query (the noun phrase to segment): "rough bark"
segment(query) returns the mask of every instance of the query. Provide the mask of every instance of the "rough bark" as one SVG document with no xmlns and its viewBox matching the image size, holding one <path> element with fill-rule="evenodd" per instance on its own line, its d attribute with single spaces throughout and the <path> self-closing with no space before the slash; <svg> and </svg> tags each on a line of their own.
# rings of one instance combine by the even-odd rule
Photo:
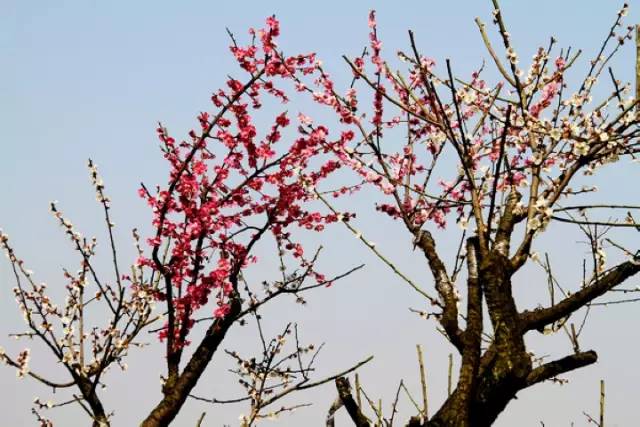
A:
<svg viewBox="0 0 640 427">
<path fill-rule="evenodd" d="M 85 377 L 75 376 L 76 383 L 80 389 L 84 399 L 87 403 L 91 411 L 93 420 L 92 427 L 109 427 L 110 423 L 102 403 L 96 393 L 95 387 L 89 379 Z"/>
<path fill-rule="evenodd" d="M 518 312 L 512 293 L 511 279 L 513 272 L 508 258 L 503 251 L 492 251 L 483 259 L 477 249 L 477 241 L 471 238 L 467 243 L 467 264 L 469 275 L 467 282 L 468 297 L 466 327 L 461 333 L 461 365 L 457 387 L 434 416 L 427 421 L 414 417 L 408 422 L 407 427 L 490 427 L 519 391 L 573 370 L 595 363 L 598 355 L 593 351 L 580 352 L 534 367 L 524 341 L 524 335 L 530 330 L 542 327 L 573 312 L 640 271 L 640 265 L 634 261 L 625 262 L 615 267 L 588 286 L 552 307 L 533 311 Z M 482 331 L 482 300 L 486 302 L 494 336 L 492 344 L 480 355 L 480 335 Z"/>
<path fill-rule="evenodd" d="M 338 377 L 335 381 L 339 397 L 353 422 L 356 427 L 369 427 L 370 425 L 369 420 L 364 415 L 351 394 L 351 386 L 348 379 L 345 377 Z"/>
<path fill-rule="evenodd" d="M 197 383 L 229 329 L 235 321 L 241 307 L 239 300 L 233 300 L 231 311 L 225 318 L 216 320 L 208 329 L 205 336 L 180 375 L 174 380 L 165 384 L 163 388 L 163 398 L 140 425 L 142 427 L 164 427 L 169 425 L 174 419 L 184 404 L 190 393 Z"/>
</svg>

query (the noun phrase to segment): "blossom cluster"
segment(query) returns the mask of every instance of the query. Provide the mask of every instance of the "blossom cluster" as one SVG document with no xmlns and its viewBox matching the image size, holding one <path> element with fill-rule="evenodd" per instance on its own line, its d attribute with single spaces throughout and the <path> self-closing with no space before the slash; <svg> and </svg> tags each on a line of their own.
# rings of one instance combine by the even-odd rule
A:
<svg viewBox="0 0 640 427">
<path fill-rule="evenodd" d="M 507 69 L 494 57 L 505 79 L 492 85 L 482 78 L 482 69 L 475 72 L 466 80 L 454 77 L 450 63 L 446 64 L 446 78 L 438 75 L 435 60 L 419 55 L 412 38 L 412 54 L 398 53 L 399 60 L 409 65 L 407 75 L 393 71 L 383 58 L 375 15 L 372 11 L 369 18 L 370 73 L 362 56 L 349 63 L 357 81 L 373 92 L 370 122 L 364 119 L 366 114 L 354 111 L 357 100 L 362 98 L 360 86 L 352 86 L 343 97 L 325 71 L 316 82 L 320 92 L 314 92 L 315 101 L 332 107 L 344 125 L 340 139 L 330 146 L 341 163 L 353 169 L 363 181 L 377 187 L 386 199 L 376 204 L 378 210 L 404 222 L 414 231 L 429 221 L 444 228 L 451 213 L 461 225 L 474 218 L 477 222 L 488 219 L 491 205 L 498 203 L 497 212 L 502 211 L 509 192 L 530 193 L 515 209 L 527 218 L 527 229 L 532 233 L 542 230 L 552 217 L 554 206 L 560 199 L 575 194 L 567 186 L 567 175 L 582 169 L 590 175 L 598 167 L 634 151 L 632 126 L 638 122 L 633 100 L 624 100 L 629 86 L 618 86 L 608 99 L 587 112 L 583 107 L 592 99 L 592 91 L 611 58 L 631 35 L 631 28 L 619 35 L 620 16 L 603 46 L 611 51 L 591 61 L 591 70 L 581 86 L 572 93 L 567 85 L 565 76 L 577 58 L 564 51 L 555 57 L 553 53 L 554 38 L 548 48 L 538 48 L 526 73 L 516 67 L 520 61 L 505 32 Z M 435 166 L 452 155 L 457 167 L 449 167 L 454 173 L 436 183 L 434 177 L 446 170 Z M 382 139 L 382 127 L 389 128 L 391 137 Z M 500 215 L 493 215 L 490 219 L 497 222 Z M 617 106 L 609 101 L 618 99 Z"/>
<path fill-rule="evenodd" d="M 211 301 L 215 304 L 210 313 L 217 318 L 224 318 L 231 313 L 231 301 L 239 298 L 238 284 L 243 270 L 259 261 L 251 250 L 265 233 L 272 235 L 281 248 L 304 265 L 304 248 L 292 236 L 290 228 L 296 226 L 307 230 L 322 231 L 326 223 L 337 221 L 337 215 L 311 210 L 318 183 L 340 168 L 341 163 L 323 158 L 330 144 L 328 127 L 316 125 L 303 114 L 298 115 L 297 136 L 284 138 L 294 133 L 289 114 L 285 111 L 277 114 L 266 132 L 259 132 L 254 117 L 266 102 L 274 104 L 289 102 L 284 90 L 292 85 L 303 86 L 302 79 L 319 69 L 314 53 L 286 56 L 277 50 L 277 37 L 280 32 L 279 21 L 270 16 L 264 29 L 250 31 L 256 38 L 249 46 L 232 45 L 231 51 L 247 76 L 244 81 L 228 78 L 227 88 L 218 89 L 212 96 L 213 112 L 203 112 L 198 117 L 200 129 L 190 131 L 187 140 L 177 142 L 162 125 L 157 130 L 164 156 L 170 167 L 169 180 L 165 186 L 158 186 L 154 192 L 143 186 L 139 192 L 153 211 L 154 236 L 148 239 L 152 254 L 139 257 L 138 266 L 152 269 L 164 278 L 164 287 L 155 292 L 155 297 L 170 305 L 169 320 L 160 333 L 162 340 L 170 334 L 177 347 L 187 343 L 187 335 L 194 322 L 194 313 Z M 166 250 L 167 256 L 161 260 L 161 253 Z"/>
<path fill-rule="evenodd" d="M 103 281 L 97 273 L 93 259 L 96 254 L 97 238 L 85 238 L 62 213 L 55 202 L 51 202 L 50 209 L 55 219 L 69 239 L 75 251 L 80 257 L 80 267 L 74 272 L 63 267 L 63 289 L 66 295 L 63 304 L 57 304 L 46 283 L 37 282 L 34 274 L 17 255 L 10 243 L 8 235 L 0 231 L 0 247 L 5 253 L 15 272 L 16 283 L 13 292 L 28 328 L 26 332 L 14 334 L 15 338 L 40 338 L 52 352 L 58 362 L 63 364 L 79 385 L 97 381 L 114 363 L 125 369 L 126 365 L 123 361 L 130 346 L 139 345 L 134 339 L 147 323 L 153 307 L 151 294 L 140 290 L 151 290 L 152 284 L 133 266 L 131 275 L 120 275 L 116 250 L 111 231 L 114 225 L 109 216 L 109 200 L 104 191 L 104 184 L 94 164 L 89 160 L 90 177 L 96 192 L 97 199 L 104 211 L 106 224 L 109 231 L 115 276 L 113 280 Z M 0 361 L 15 368 L 17 376 L 21 378 L 27 375 L 54 389 L 68 387 L 75 383 L 59 384 L 38 373 L 34 373 L 29 369 L 30 349 L 25 349 L 13 357 L 0 350 Z M 103 327 L 96 325 L 87 326 L 86 319 L 94 316 L 93 309 L 100 307 L 105 308 L 110 316 Z M 41 425 L 50 425 L 50 421 L 40 415 L 37 409 L 47 409 L 52 406 L 39 404 L 33 411 Z M 123 281 L 130 281 L 129 286 L 124 286 Z"/>
</svg>

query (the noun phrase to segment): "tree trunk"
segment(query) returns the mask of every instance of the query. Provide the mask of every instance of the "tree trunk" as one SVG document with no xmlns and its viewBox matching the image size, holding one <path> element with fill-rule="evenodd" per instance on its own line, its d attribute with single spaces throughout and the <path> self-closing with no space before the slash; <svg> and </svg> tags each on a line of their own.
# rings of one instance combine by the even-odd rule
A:
<svg viewBox="0 0 640 427">
<path fill-rule="evenodd" d="M 469 390 L 466 396 L 457 388 L 433 417 L 421 426 L 426 427 L 488 427 L 492 425 L 511 400 L 515 398 L 517 392 L 526 386 L 526 374 L 522 377 L 522 371 L 517 369 L 502 370 L 504 366 L 509 366 L 507 361 L 512 358 L 507 355 L 500 355 L 496 354 L 495 358 L 485 370 L 476 380 L 477 385 L 474 390 Z"/>
<path fill-rule="evenodd" d="M 204 338 L 194 352 L 191 358 L 180 375 L 173 379 L 169 378 L 163 388 L 164 397 L 141 424 L 140 427 L 166 427 L 174 420 L 209 363 L 229 329 L 233 324 L 241 308 L 239 300 L 233 299 L 231 305 L 231 311 L 225 318 L 216 320 L 208 329 Z"/>
<path fill-rule="evenodd" d="M 80 389 L 85 401 L 87 402 L 92 413 L 93 422 L 92 423 L 92 427 L 110 427 L 110 422 L 103 406 L 97 394 L 92 381 L 85 377 L 76 376 L 75 379 L 77 384 Z"/>
<path fill-rule="evenodd" d="M 472 327 L 470 321 L 464 336 L 465 345 L 463 351 L 458 386 L 436 414 L 428 421 L 423 423 L 423 427 L 487 427 L 492 425 L 511 400 L 515 398 L 517 392 L 527 386 L 527 376 L 532 372 L 532 363 L 524 342 L 524 332 L 520 324 L 519 315 L 512 296 L 511 271 L 508 258 L 498 253 L 492 253 L 484 259 L 479 260 L 477 279 L 486 302 L 494 333 L 494 341 L 488 350 L 480 357 L 480 346 L 481 320 L 476 320 Z M 469 291 L 476 290 L 475 299 L 481 298 L 477 292 L 478 287 L 469 282 Z M 474 315 L 481 319 L 481 312 Z M 481 308 L 482 303 L 475 303 Z"/>
</svg>

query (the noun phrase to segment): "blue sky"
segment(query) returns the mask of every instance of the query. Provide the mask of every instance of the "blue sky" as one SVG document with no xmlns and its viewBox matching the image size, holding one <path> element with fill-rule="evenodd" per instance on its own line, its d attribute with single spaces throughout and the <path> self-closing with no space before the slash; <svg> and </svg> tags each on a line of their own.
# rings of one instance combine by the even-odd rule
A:
<svg viewBox="0 0 640 427">
<path fill-rule="evenodd" d="M 448 57 L 461 75 L 479 66 L 487 56 L 473 20 L 477 16 L 490 23 L 491 1 L 327 1 L 314 3 L 286 1 L 257 2 L 169 1 L 0 1 L 0 149 L 0 225 L 12 238 L 16 247 L 43 281 L 60 284 L 60 266 L 77 262 L 46 208 L 53 198 L 87 234 L 100 233 L 100 218 L 84 163 L 91 156 L 99 165 L 112 197 L 123 257 L 132 256 L 127 229 L 148 224 L 149 212 L 135 194 L 139 182 L 163 182 L 166 169 L 156 145 L 155 126 L 160 119 L 176 135 L 187 134 L 199 111 L 209 108 L 209 94 L 223 83 L 228 74 L 239 74 L 228 51 L 227 26 L 241 39 L 248 28 L 260 26 L 267 15 L 276 14 L 282 23 L 281 47 L 289 53 L 316 51 L 331 75 L 349 76 L 340 55 L 356 55 L 367 42 L 367 16 L 369 9 L 377 9 L 380 35 L 387 53 L 408 48 L 406 30 L 414 29 L 422 52 L 442 63 Z M 448 347 L 431 326 L 407 311 L 421 302 L 343 230 L 335 230 L 327 239 L 327 266 L 337 269 L 366 261 L 366 270 L 316 295 L 305 310 L 285 304 L 272 312 L 272 333 L 291 318 L 298 318 L 312 341 L 328 343 L 320 362 L 324 374 L 336 371 L 372 353 L 377 359 L 362 372 L 372 394 L 390 402 L 398 380 L 404 378 L 417 389 L 414 347 L 417 342 L 425 346 L 434 407 L 444 399 Z M 637 418 L 632 402 L 640 390 L 640 372 L 636 363 L 638 310 L 631 306 L 594 314 L 586 341 L 602 355 L 597 365 L 571 375 L 572 382 L 564 386 L 544 385 L 523 393 L 496 425 L 537 426 L 542 419 L 550 426 L 584 425 L 583 411 L 596 412 L 599 378 L 607 379 L 609 425 L 630 426 Z M 585 51 L 577 72 L 581 76 L 614 19 L 621 2 L 581 0 L 523 2 L 502 1 L 503 12 L 523 62 L 553 34 L 562 46 L 572 45 Z M 112 373 L 111 387 L 103 392 L 110 407 L 117 411 L 114 425 L 134 425 L 158 398 L 160 361 L 149 361 L 153 347 L 132 355 L 128 374 Z M 360 227 L 393 255 L 401 266 L 427 286 L 431 286 L 424 264 L 409 252 L 410 238 L 386 219 L 375 215 L 367 204 Z M 0 368 L 0 384 L 8 391 L 0 402 L 1 425 L 26 426 L 36 423 L 28 412 L 34 396 L 46 397 L 48 392 L 29 381 L 16 382 L 13 371 Z M 3 337 L 21 329 L 20 316 L 13 304 L 9 266 L 3 261 L 0 265 L 0 344 L 9 349 L 22 348 Z M 637 202 L 640 191 L 628 181 L 638 175 L 637 166 L 605 171 L 597 183 L 611 199 Z M 320 425 L 335 393 L 331 385 L 298 398 L 316 404 L 278 422 L 282 425 Z M 558 231 L 560 238 L 545 241 L 563 256 L 557 272 L 571 284 L 579 281 L 581 249 L 576 249 L 574 233 Z M 207 408 L 190 402 L 176 425 L 194 425 L 200 411 L 208 411 L 209 425 L 235 424 L 242 407 Z M 200 392 L 228 398 L 238 393 L 233 378 L 217 367 L 203 379 Z M 627 45 L 615 65 L 617 77 L 632 80 L 635 52 Z M 79 407 L 52 413 L 56 425 L 79 425 L 85 423 Z M 540 346 L 542 352 L 569 352 L 567 340 L 552 337 Z M 241 346 L 254 339 L 253 330 L 240 330 L 229 345 Z M 632 2 L 627 24 L 640 22 L 640 5 Z M 537 283 L 524 281 L 523 298 L 535 298 Z M 53 370 L 55 366 L 34 352 L 34 365 Z M 358 199 L 355 206 L 365 208 L 366 201 Z"/>
</svg>

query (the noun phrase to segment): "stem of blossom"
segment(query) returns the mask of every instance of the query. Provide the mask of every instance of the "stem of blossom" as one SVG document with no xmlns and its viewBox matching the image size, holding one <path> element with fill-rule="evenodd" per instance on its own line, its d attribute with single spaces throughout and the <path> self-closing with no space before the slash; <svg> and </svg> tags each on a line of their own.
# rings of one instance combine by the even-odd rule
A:
<svg viewBox="0 0 640 427">
<path fill-rule="evenodd" d="M 640 25 L 635 25 L 636 33 L 636 62 L 635 73 L 636 83 L 635 85 L 636 101 L 640 100 Z"/>
<path fill-rule="evenodd" d="M 196 425 L 196 427 L 201 427 L 202 425 L 202 423 L 206 415 L 206 412 L 203 412 L 198 419 Z"/>
<path fill-rule="evenodd" d="M 501 166 L 504 155 L 506 142 L 506 138 L 510 124 L 511 105 L 507 106 L 506 120 L 503 129 L 503 131 L 500 142 L 500 150 L 498 160 L 495 169 L 490 205 L 487 222 L 487 240 L 489 240 L 493 221 L 493 216 L 495 207 L 495 203 L 497 195 L 497 188 L 501 170 Z"/>
<path fill-rule="evenodd" d="M 420 372 L 421 388 L 422 392 L 423 404 L 421 411 L 424 418 L 428 419 L 429 415 L 428 414 L 428 406 L 427 383 L 424 362 L 423 354 L 421 345 L 418 344 L 416 347 L 417 348 L 419 368 Z"/>
<path fill-rule="evenodd" d="M 604 380 L 600 380 L 600 403 L 599 408 L 600 406 L 599 417 L 599 427 L 605 427 L 604 421 L 605 407 L 605 384 Z"/>
<path fill-rule="evenodd" d="M 381 260 L 391 268 L 393 272 L 406 282 L 407 284 L 424 297 L 433 305 L 440 305 L 437 299 L 431 296 L 424 291 L 416 284 L 398 269 L 395 264 L 388 260 L 384 255 L 379 252 L 374 243 L 370 242 L 363 236 L 361 232 L 356 229 L 346 221 L 342 221 L 343 224 Z M 330 204 L 327 201 L 323 196 L 316 191 L 317 196 L 335 215 L 340 213 Z"/>
<path fill-rule="evenodd" d="M 440 127 L 442 124 L 429 117 L 432 115 L 425 116 L 417 114 L 409 109 L 401 103 L 390 96 L 384 91 L 382 94 L 384 98 L 401 109 L 414 117 L 418 119 L 423 120 L 435 126 Z M 356 66 L 345 56 L 343 58 L 352 69 L 356 73 L 372 88 L 377 91 L 376 84 L 369 79 L 365 74 L 358 70 Z M 422 107 L 421 104 L 417 104 Z"/>
<path fill-rule="evenodd" d="M 452 380 L 453 374 L 453 355 L 451 352 L 448 357 L 448 373 L 447 392 L 448 396 L 450 396 L 452 392 L 452 386 L 453 378 Z"/>
<path fill-rule="evenodd" d="M 476 16 L 475 21 L 478 27 L 485 46 L 501 74 L 514 88 L 516 84 L 511 75 L 507 72 L 492 46 L 492 45 L 486 32 L 485 25 L 480 19 L 480 18 Z"/>
<path fill-rule="evenodd" d="M 499 31 L 502 37 L 505 48 L 509 51 L 512 48 L 509 35 L 503 20 L 502 13 L 499 5 L 498 0 L 492 0 L 494 7 L 494 16 L 499 28 Z M 510 60 L 510 67 L 512 72 L 513 80 L 515 84 L 514 86 L 516 89 L 519 96 L 521 110 L 524 115 L 525 112 L 526 97 L 522 89 L 522 85 L 518 75 L 518 71 L 514 62 Z"/>
</svg>

